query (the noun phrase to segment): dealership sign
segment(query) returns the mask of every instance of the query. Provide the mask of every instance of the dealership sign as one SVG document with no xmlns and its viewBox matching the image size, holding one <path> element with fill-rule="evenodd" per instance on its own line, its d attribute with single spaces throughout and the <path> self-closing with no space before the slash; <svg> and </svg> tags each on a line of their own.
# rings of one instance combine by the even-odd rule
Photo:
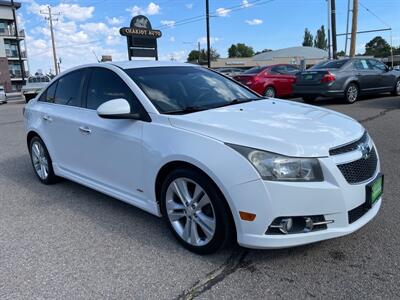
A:
<svg viewBox="0 0 400 300">
<path fill-rule="evenodd" d="M 148 18 L 142 15 L 133 17 L 130 24 L 130 27 L 124 27 L 120 29 L 120 34 L 127 37 L 128 54 L 130 61 L 132 57 L 153 57 L 158 61 L 157 38 L 161 37 L 162 35 L 161 31 L 152 29 L 151 24 Z"/>
</svg>

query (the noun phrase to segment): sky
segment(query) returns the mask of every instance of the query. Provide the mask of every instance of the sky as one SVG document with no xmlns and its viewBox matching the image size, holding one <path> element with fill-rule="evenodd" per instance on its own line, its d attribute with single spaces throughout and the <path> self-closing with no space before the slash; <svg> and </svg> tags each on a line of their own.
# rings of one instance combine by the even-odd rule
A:
<svg viewBox="0 0 400 300">
<path fill-rule="evenodd" d="M 158 40 L 160 60 L 170 60 L 185 61 L 189 52 L 197 47 L 197 42 L 201 41 L 201 47 L 206 47 L 205 0 L 83 0 L 79 1 L 21 0 L 22 6 L 18 11 L 20 26 L 26 30 L 26 41 L 30 70 L 32 74 L 39 69 L 47 73 L 53 66 L 50 33 L 48 23 L 42 13 L 47 11 L 47 5 L 51 6 L 56 19 L 54 29 L 58 56 L 61 60 L 61 71 L 78 65 L 97 61 L 95 56 L 112 55 L 114 61 L 127 59 L 126 38 L 119 35 L 119 27 L 129 26 L 132 17 L 138 14 L 144 14 L 149 18 L 154 29 L 160 29 L 164 35 Z M 321 25 L 327 25 L 327 0 L 209 0 L 211 18 L 210 22 L 212 47 L 216 48 L 221 57 L 227 57 L 227 50 L 232 43 L 244 43 L 253 47 L 255 51 L 266 49 L 277 49 L 301 45 L 306 26 L 314 35 Z M 360 0 L 358 30 L 370 30 L 391 27 L 393 46 L 400 46 L 400 0 Z M 337 33 L 344 33 L 346 29 L 347 0 L 336 0 L 337 12 Z M 390 42 L 390 31 L 386 32 L 362 34 L 358 35 L 356 52 L 363 53 L 367 42 L 377 35 L 381 35 Z M 345 37 L 338 37 L 338 50 L 344 50 Z"/>
</svg>

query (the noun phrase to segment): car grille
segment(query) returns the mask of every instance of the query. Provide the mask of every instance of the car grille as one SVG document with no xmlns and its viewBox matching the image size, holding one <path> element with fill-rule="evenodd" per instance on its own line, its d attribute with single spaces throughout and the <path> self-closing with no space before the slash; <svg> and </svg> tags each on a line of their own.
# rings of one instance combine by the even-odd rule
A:
<svg viewBox="0 0 400 300">
<path fill-rule="evenodd" d="M 337 155 L 346 153 L 354 151 L 358 149 L 358 145 L 361 144 L 366 143 L 368 140 L 368 136 L 366 131 L 359 140 L 356 141 L 345 145 L 330 149 L 329 152 L 330 155 Z"/>
<path fill-rule="evenodd" d="M 367 180 L 373 177 L 375 173 L 377 166 L 377 156 L 376 152 L 374 148 L 372 148 L 369 154 L 369 158 L 362 158 L 358 160 L 348 163 L 343 164 L 339 164 L 338 167 L 349 184 L 356 184 Z"/>
</svg>

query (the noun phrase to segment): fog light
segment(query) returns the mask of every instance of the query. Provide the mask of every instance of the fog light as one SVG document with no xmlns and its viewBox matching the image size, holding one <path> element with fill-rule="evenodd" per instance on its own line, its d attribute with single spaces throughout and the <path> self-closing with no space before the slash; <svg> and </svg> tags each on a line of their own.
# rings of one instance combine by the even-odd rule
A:
<svg viewBox="0 0 400 300">
<path fill-rule="evenodd" d="M 293 219 L 291 218 L 282 218 L 280 221 L 280 223 L 276 225 L 272 225 L 269 227 L 274 228 L 281 230 L 279 231 L 285 234 L 289 234 L 287 233 L 290 232 L 293 226 Z"/>
</svg>

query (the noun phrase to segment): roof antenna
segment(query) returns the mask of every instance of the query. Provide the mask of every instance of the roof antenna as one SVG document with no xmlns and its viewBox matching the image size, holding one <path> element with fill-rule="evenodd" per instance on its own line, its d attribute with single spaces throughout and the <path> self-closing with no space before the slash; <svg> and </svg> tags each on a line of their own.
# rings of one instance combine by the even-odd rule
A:
<svg viewBox="0 0 400 300">
<path fill-rule="evenodd" d="M 92 52 L 96 59 L 99 64 L 100 62 L 100 61 L 98 57 L 93 49 L 91 49 Z"/>
</svg>

